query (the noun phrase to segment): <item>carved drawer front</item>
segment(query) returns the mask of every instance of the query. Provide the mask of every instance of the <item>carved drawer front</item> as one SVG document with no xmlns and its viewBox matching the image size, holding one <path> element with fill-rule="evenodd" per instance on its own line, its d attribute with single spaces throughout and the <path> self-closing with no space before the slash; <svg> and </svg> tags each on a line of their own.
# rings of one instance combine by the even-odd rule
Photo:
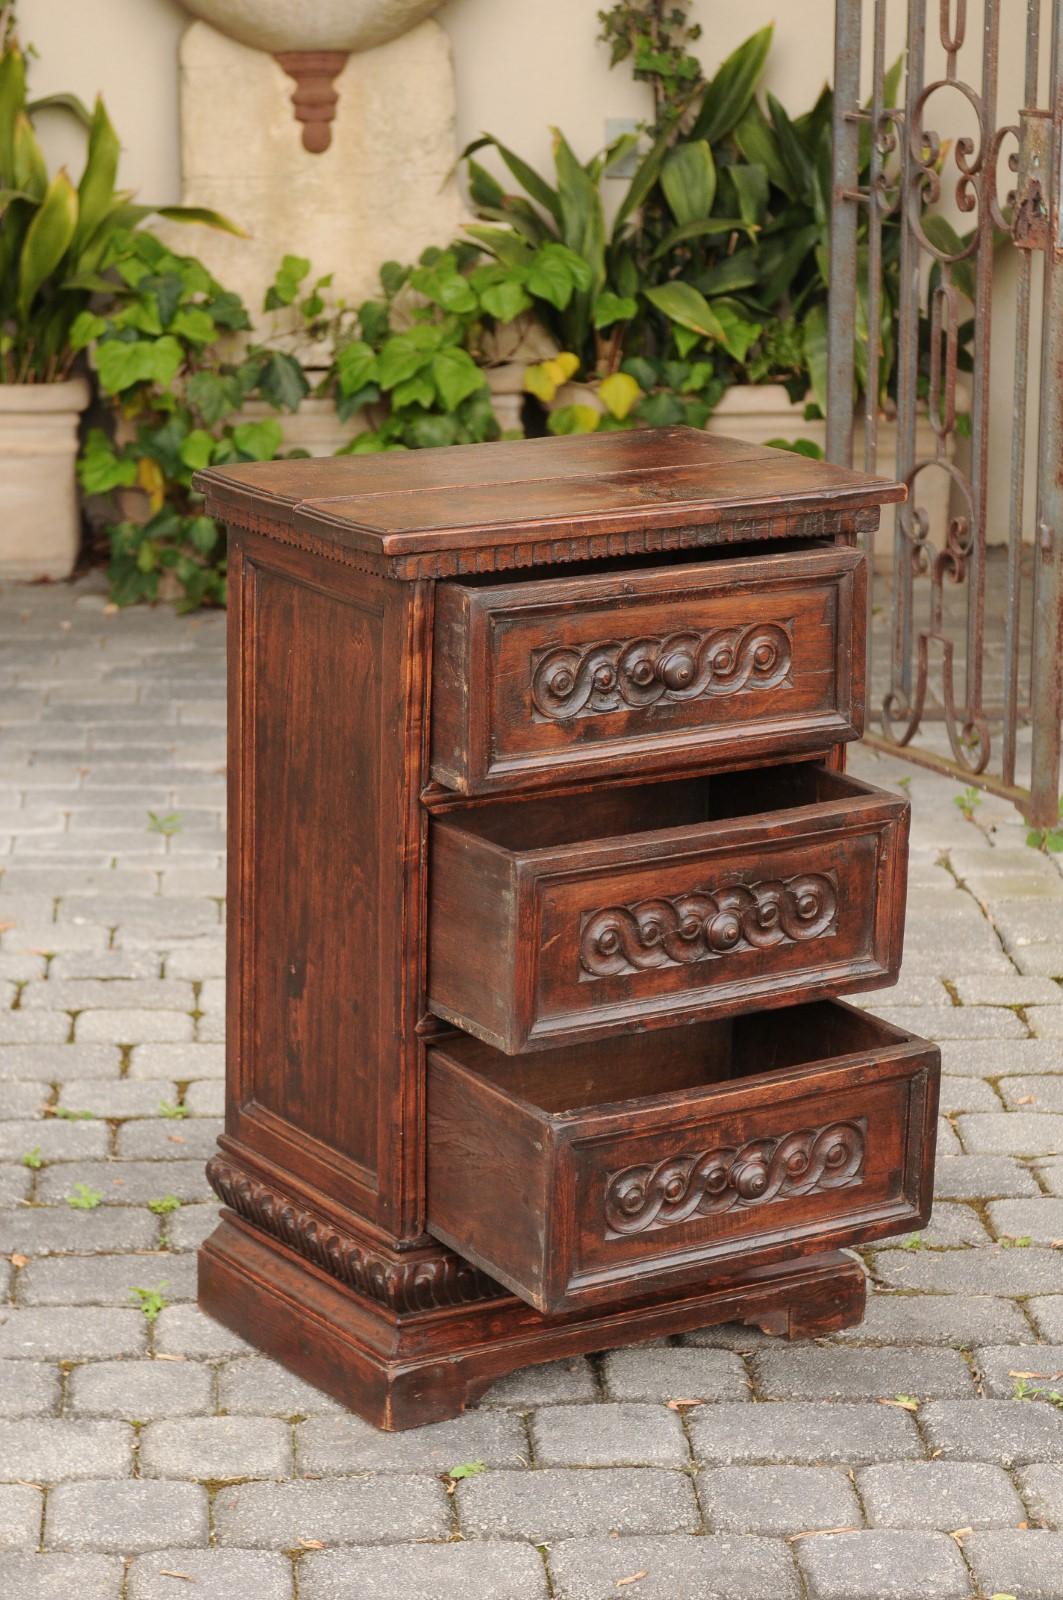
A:
<svg viewBox="0 0 1063 1600">
<path fill-rule="evenodd" d="M 431 826 L 428 996 L 432 1011 L 508 1054 L 678 1022 L 866 989 L 894 981 L 901 959 L 909 809 L 905 800 L 810 763 L 567 796 L 472 805 L 433 817 Z"/>
<path fill-rule="evenodd" d="M 507 584 L 445 583 L 438 588 L 434 646 L 432 776 L 448 787 L 467 793 L 540 785 L 583 774 L 703 768 L 728 759 L 728 750 L 740 737 L 744 758 L 818 752 L 863 732 L 864 558 L 852 548 L 811 546 L 797 552 L 764 554 L 578 578 L 566 577 Z"/>
<path fill-rule="evenodd" d="M 543 1312 L 645 1295 L 688 1281 L 739 1273 L 781 1258 L 852 1245 L 923 1225 L 930 1211 L 939 1063 L 937 1048 L 838 1002 L 821 1003 L 514 1058 L 458 1034 L 428 1049 L 428 1228 L 434 1235 Z"/>
</svg>

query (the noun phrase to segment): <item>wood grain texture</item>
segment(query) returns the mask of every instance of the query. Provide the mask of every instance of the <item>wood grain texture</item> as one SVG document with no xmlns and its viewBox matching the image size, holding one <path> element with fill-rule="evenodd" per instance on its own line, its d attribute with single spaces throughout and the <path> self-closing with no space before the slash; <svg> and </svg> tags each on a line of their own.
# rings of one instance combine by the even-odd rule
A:
<svg viewBox="0 0 1063 1600">
<path fill-rule="evenodd" d="M 587 794 L 579 804 L 554 800 L 497 803 L 432 819 L 428 991 L 432 1011 L 508 1053 L 754 1008 L 790 1004 L 819 994 L 853 992 L 895 981 L 901 958 L 909 809 L 906 800 L 814 765 Z"/>
<path fill-rule="evenodd" d="M 865 607 L 864 558 L 851 549 L 813 547 L 795 553 L 761 554 L 579 578 L 552 578 L 507 585 L 442 584 L 435 633 L 432 777 L 465 793 L 548 785 L 583 776 L 728 765 L 740 740 L 746 757 L 816 751 L 863 733 L 864 652 L 853 644 Z"/>
<path fill-rule="evenodd" d="M 556 1312 L 694 1281 L 740 1259 L 746 1266 L 858 1243 L 923 1224 L 929 1215 L 939 1053 L 936 1048 L 839 1003 L 828 1002 L 686 1029 L 658 1052 L 655 1034 L 514 1060 L 458 1034 L 429 1048 L 428 1225 L 432 1232 L 541 1311 Z M 613 1067 L 622 1045 L 627 1070 L 618 1096 Z"/>
</svg>

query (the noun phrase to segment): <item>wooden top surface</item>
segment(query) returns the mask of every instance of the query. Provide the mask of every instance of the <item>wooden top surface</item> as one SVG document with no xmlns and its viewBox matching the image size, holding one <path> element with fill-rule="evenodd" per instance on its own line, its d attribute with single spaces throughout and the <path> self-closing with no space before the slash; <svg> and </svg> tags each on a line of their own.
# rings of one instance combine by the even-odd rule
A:
<svg viewBox="0 0 1063 1600">
<path fill-rule="evenodd" d="M 412 451 L 246 464 L 205 470 L 193 480 L 206 497 L 207 511 L 225 521 L 269 531 L 312 535 L 347 549 L 387 559 L 566 539 L 577 546 L 600 535 L 701 524 L 778 519 L 780 514 L 857 510 L 905 498 L 904 486 L 789 452 L 748 444 L 684 426 Z"/>
</svg>

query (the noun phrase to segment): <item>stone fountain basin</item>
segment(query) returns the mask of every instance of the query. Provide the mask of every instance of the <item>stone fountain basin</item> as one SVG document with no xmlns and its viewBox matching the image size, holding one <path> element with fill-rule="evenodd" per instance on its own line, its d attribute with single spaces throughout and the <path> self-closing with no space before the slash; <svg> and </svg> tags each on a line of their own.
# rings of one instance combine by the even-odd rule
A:
<svg viewBox="0 0 1063 1600">
<path fill-rule="evenodd" d="M 266 52 L 313 51 L 365 51 L 403 34 L 438 8 L 442 0 L 298 0 L 181 0 L 186 9 L 235 40 Z"/>
</svg>

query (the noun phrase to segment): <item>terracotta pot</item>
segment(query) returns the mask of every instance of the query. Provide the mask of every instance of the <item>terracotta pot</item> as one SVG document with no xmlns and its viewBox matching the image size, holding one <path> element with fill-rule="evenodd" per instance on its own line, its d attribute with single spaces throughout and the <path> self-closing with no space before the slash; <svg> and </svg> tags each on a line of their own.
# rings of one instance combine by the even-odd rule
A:
<svg viewBox="0 0 1063 1600">
<path fill-rule="evenodd" d="M 80 544 L 81 521 L 75 468 L 79 418 L 89 401 L 89 386 L 82 377 L 58 383 L 14 385 L 0 384 L 0 579 L 23 581 L 67 578 L 74 568 Z"/>
</svg>

